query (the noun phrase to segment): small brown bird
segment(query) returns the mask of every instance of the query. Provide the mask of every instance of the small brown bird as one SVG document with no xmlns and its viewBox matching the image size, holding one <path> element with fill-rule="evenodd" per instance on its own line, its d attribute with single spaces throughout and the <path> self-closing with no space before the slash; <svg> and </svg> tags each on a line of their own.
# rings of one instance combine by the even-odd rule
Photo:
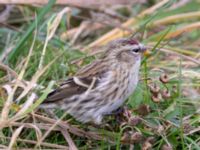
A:
<svg viewBox="0 0 200 150">
<path fill-rule="evenodd" d="M 46 108 L 58 108 L 62 109 L 66 111 L 79 121 L 84 123 L 89 122 L 100 124 L 104 115 L 109 114 L 116 110 L 123 104 L 130 94 L 134 91 L 136 87 L 138 82 L 138 78 L 141 61 L 141 53 L 147 49 L 144 46 L 135 40 L 130 38 L 122 38 L 111 42 L 107 45 L 102 57 L 88 65 L 79 70 L 74 76 L 70 78 L 60 85 L 60 87 L 49 94 L 46 99 L 41 105 L 41 107 Z"/>
</svg>

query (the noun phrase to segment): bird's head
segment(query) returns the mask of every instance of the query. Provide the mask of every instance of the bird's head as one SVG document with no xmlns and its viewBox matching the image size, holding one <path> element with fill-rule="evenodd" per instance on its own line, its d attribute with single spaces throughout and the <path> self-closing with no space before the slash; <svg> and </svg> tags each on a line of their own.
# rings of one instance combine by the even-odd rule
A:
<svg viewBox="0 0 200 150">
<path fill-rule="evenodd" d="M 146 51 L 146 48 L 140 43 L 137 40 L 129 38 L 122 38 L 117 40 L 116 40 L 109 43 L 106 51 L 104 55 L 105 58 L 108 59 L 113 60 L 111 61 L 119 62 L 124 64 L 128 64 L 130 66 L 134 65 L 138 60 L 139 62 L 141 58 L 141 54 Z"/>
</svg>

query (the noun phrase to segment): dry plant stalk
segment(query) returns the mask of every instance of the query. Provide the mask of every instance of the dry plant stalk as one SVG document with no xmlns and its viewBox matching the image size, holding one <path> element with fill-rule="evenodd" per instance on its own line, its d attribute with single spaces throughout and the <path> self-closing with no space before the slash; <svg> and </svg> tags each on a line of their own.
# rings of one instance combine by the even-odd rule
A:
<svg viewBox="0 0 200 150">
<path fill-rule="evenodd" d="M 176 30 L 176 31 L 169 33 L 167 34 L 169 35 L 166 35 L 165 39 L 170 39 L 178 36 L 183 33 L 191 31 L 195 29 L 199 29 L 200 27 L 200 22 L 194 22 L 196 23 L 192 23 L 188 25 L 185 25 L 185 26 L 181 28 Z"/>
<path fill-rule="evenodd" d="M 78 149 L 73 141 L 70 136 L 69 132 L 67 130 L 63 129 L 61 129 L 61 132 L 69 145 L 69 148 L 73 150 L 78 150 Z"/>
<path fill-rule="evenodd" d="M 166 17 L 162 19 L 157 20 L 153 23 L 149 26 L 154 26 L 167 24 L 177 22 L 184 20 L 188 21 L 188 19 L 200 18 L 200 11 L 194 11 L 196 12 L 191 12 L 179 14 L 171 16 Z"/>
<path fill-rule="evenodd" d="M 17 79 L 18 78 L 18 74 L 12 69 L 8 66 L 4 64 L 1 62 L 0 63 L 0 69 L 5 71 L 9 73 L 14 79 Z"/>
<path fill-rule="evenodd" d="M 167 53 L 172 54 L 183 57 L 185 59 L 189 60 L 194 63 L 198 65 L 200 65 L 200 61 L 199 61 L 196 59 L 192 57 L 179 52 L 175 52 L 177 51 L 172 48 L 159 48 L 160 51 Z M 152 48 L 153 48 L 153 43 L 150 47 L 150 45 L 147 47 Z"/>
<path fill-rule="evenodd" d="M 8 149 L 11 150 L 19 135 L 24 127 L 23 125 L 21 126 L 14 131 L 16 132 L 14 132 L 10 141 L 10 143 Z"/>
<path fill-rule="evenodd" d="M 64 129 L 69 131 L 69 132 L 78 136 L 87 138 L 97 140 L 102 140 L 105 138 L 99 135 L 101 134 L 97 133 L 88 131 L 87 132 L 83 130 L 73 126 L 69 125 L 66 121 L 64 122 L 61 120 L 58 124 L 58 126 L 62 127 Z M 57 121 L 54 119 L 48 118 L 43 116 L 37 115 L 39 114 L 34 114 L 34 118 L 35 117 L 39 120 L 46 123 L 45 124 L 47 127 L 46 130 L 47 130 Z M 60 130 L 60 128 L 58 127 L 56 127 L 52 130 Z M 113 141 L 112 140 L 108 140 L 108 142 L 113 143 Z M 45 129 L 45 128 L 42 127 L 44 126 L 45 125 L 43 125 L 39 127 Z M 50 125 L 47 126 L 48 125 L 46 124 L 48 123 L 50 123 Z"/>
<path fill-rule="evenodd" d="M 43 146 L 56 149 L 69 149 L 69 147 L 63 145 L 59 145 L 50 143 L 43 142 L 42 141 L 41 146 Z M 18 138 L 15 140 L 18 142 L 22 142 L 30 144 L 36 144 L 37 142 L 38 141 L 24 139 Z M 1 139 L 6 139 L 10 140 L 12 138 L 8 137 L 0 136 Z M 8 149 L 6 146 L 2 145 L 0 145 L 0 148 Z"/>
<path fill-rule="evenodd" d="M 17 75 L 16 83 L 14 87 L 10 93 L 9 94 L 6 102 L 2 110 L 1 116 L 1 120 L 2 122 L 1 127 L 3 127 L 7 122 L 8 116 L 10 109 L 10 107 L 12 103 L 14 94 L 17 88 L 20 84 L 21 79 L 22 80 L 26 69 L 29 61 L 32 54 L 33 48 L 35 41 L 36 33 L 35 31 L 34 39 L 32 43 L 31 48 L 30 48 L 28 56 L 24 65 L 22 69 L 22 70 L 19 75 L 15 74 L 16 77 Z M 10 69 L 9 70 L 10 72 Z"/>
<path fill-rule="evenodd" d="M 85 51 L 90 50 L 91 48 L 99 45 L 103 45 L 112 40 L 120 37 L 125 36 L 132 34 L 131 32 L 120 30 L 122 29 L 115 28 L 98 39 L 90 44 L 89 46 L 82 50 Z M 182 21 L 182 20 L 198 18 L 200 17 L 200 11 L 195 11 L 197 12 L 192 12 L 179 14 L 167 17 L 163 19 L 160 19 L 151 24 L 148 25 L 148 27 L 151 27 L 156 26 L 162 24 L 162 25 L 176 22 L 177 21 Z M 195 29 L 200 28 L 200 23 L 198 22 L 196 22 L 185 26 L 180 29 L 177 29 L 176 31 L 169 33 L 168 34 L 165 38 L 165 39 L 169 39 L 175 37 L 176 37 L 184 32 L 188 32 Z M 144 11 L 142 13 L 138 15 L 138 18 L 142 18 L 145 16 L 150 14 L 155 11 L 162 6 L 168 2 L 168 0 L 164 0 L 159 3 Z M 132 27 L 130 28 L 134 31 L 136 31 L 138 27 L 137 25 L 137 21 L 135 18 L 131 18 L 126 22 L 122 24 L 122 27 Z"/>
<path fill-rule="evenodd" d="M 99 6 L 106 5 L 111 5 L 115 4 L 128 5 L 137 3 L 141 3 L 141 1 L 144 2 L 144 0 L 133 0 L 135 1 L 131 0 L 103 0 L 99 1 L 89 0 L 80 1 L 82 0 L 72 0 L 74 1 L 68 0 L 56 0 L 56 4 L 62 5 L 66 5 L 66 4 L 71 6 L 80 7 L 96 7 L 98 8 Z M 47 4 L 48 2 L 48 0 L 0 0 L 0 4 L 27 4 L 31 5 L 34 4 Z"/>
<path fill-rule="evenodd" d="M 60 38 L 64 41 L 67 39 L 75 39 L 76 41 L 77 35 L 80 31 L 81 30 L 83 30 L 88 27 L 89 27 L 90 31 L 89 29 L 90 33 L 97 31 L 95 30 L 99 30 L 99 29 L 104 27 L 104 25 L 99 23 L 94 22 L 91 27 L 90 22 L 86 21 L 84 21 L 81 23 L 85 25 L 82 25 L 81 29 L 79 28 L 81 27 L 75 27 L 66 31 L 67 32 L 63 32 L 60 37 L 62 37 Z M 74 43 L 73 41 L 72 43 Z"/>
<path fill-rule="evenodd" d="M 55 32 L 58 27 L 58 25 L 59 25 L 62 18 L 65 13 L 70 13 L 71 11 L 72 10 L 68 7 L 65 7 L 63 10 L 58 13 L 53 21 L 51 19 L 48 23 L 47 30 L 47 35 L 46 37 L 44 46 L 42 52 L 40 61 L 39 66 L 38 65 L 39 70 L 43 67 L 44 57 L 46 53 L 46 50 L 48 42 L 49 42 L 55 33 Z"/>
<path fill-rule="evenodd" d="M 82 50 L 85 51 L 89 50 L 93 47 L 106 44 L 107 43 L 110 41 L 114 40 L 114 39 L 122 37 L 126 35 L 126 36 L 131 34 L 133 33 L 129 33 L 131 32 L 121 30 L 121 29 L 116 28 L 112 30 L 101 37 L 95 41 L 93 42 L 84 49 Z M 145 10 L 139 14 L 137 18 L 142 18 L 154 12 L 168 2 L 170 1 L 168 0 L 162 0 L 162 1 L 156 4 L 150 8 Z M 137 27 L 133 25 L 135 25 L 137 21 L 137 19 L 136 18 L 132 18 L 130 19 L 124 23 L 123 22 L 122 27 L 127 27 L 132 26 L 132 30 L 135 31 L 136 31 Z"/>
</svg>

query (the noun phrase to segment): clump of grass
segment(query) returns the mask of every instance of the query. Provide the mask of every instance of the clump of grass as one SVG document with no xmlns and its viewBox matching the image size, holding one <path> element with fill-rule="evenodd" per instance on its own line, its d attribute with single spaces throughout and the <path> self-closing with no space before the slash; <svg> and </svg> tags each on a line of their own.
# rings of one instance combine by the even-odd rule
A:
<svg viewBox="0 0 200 150">
<path fill-rule="evenodd" d="M 57 13 L 50 11 L 53 2 L 51 2 L 37 14 L 35 14 L 35 21 L 29 22 L 17 27 L 24 34 L 20 34 L 12 29 L 5 27 L 0 29 L 3 36 L 0 37 L 2 51 L 0 69 L 0 73 L 2 86 L 0 90 L 1 97 L 0 106 L 0 130 L 0 148 L 39 148 L 66 149 L 70 148 L 75 149 L 94 149 L 98 148 L 105 149 L 167 149 L 200 149 L 199 145 L 200 141 L 199 135 L 200 101 L 200 86 L 199 82 L 200 78 L 199 57 L 198 45 L 200 33 L 197 29 L 200 26 L 198 21 L 199 15 L 197 6 L 199 2 L 193 1 L 175 9 L 170 8 L 176 4 L 171 3 L 167 0 L 164 0 L 148 8 L 142 5 L 138 12 L 137 16 L 128 20 L 121 28 L 118 25 L 109 32 L 104 31 L 111 28 L 106 25 L 98 29 L 101 31 L 100 35 L 89 31 L 90 38 L 86 38 L 81 36 L 84 26 L 78 26 L 74 27 L 74 31 L 69 31 L 64 27 L 82 16 L 75 10 L 68 7 L 63 8 L 57 7 Z M 126 112 L 120 118 L 120 124 L 111 116 L 106 119 L 108 126 L 98 127 L 82 124 L 76 121 L 64 112 L 60 110 L 54 111 L 58 118 L 51 118 L 45 112 L 37 111 L 38 105 L 43 101 L 54 86 L 57 86 L 55 81 L 64 80 L 69 76 L 74 74 L 78 68 L 94 60 L 97 52 L 96 48 L 92 47 L 101 45 L 113 39 L 133 34 L 133 32 L 139 32 L 141 35 L 139 39 L 149 47 L 149 54 L 144 58 L 141 70 L 141 80 L 136 90 L 128 100 Z M 61 40 L 62 32 L 72 33 L 75 31 L 80 33 L 74 35 L 73 42 Z M 29 7 L 25 9 L 30 14 L 38 9 Z M 71 22 L 65 18 L 67 12 L 67 17 L 71 17 Z M 89 47 L 83 44 L 90 42 Z M 92 49 L 94 51 L 83 51 Z M 92 37 L 97 37 L 95 41 Z M 77 38 L 82 39 L 77 42 Z M 168 76 L 165 79 L 163 75 Z M 81 24 L 84 20 L 79 21 Z M 92 26 L 96 26 L 93 22 Z M 45 15 L 52 17 L 45 17 Z"/>
</svg>

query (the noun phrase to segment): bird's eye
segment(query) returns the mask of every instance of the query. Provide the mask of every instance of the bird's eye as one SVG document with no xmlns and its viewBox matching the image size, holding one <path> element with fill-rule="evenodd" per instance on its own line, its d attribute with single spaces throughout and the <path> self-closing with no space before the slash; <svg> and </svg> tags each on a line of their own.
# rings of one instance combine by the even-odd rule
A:
<svg viewBox="0 0 200 150">
<path fill-rule="evenodd" d="M 136 49 L 132 49 L 133 52 L 138 53 L 140 49 L 138 48 L 134 48 Z"/>
</svg>

